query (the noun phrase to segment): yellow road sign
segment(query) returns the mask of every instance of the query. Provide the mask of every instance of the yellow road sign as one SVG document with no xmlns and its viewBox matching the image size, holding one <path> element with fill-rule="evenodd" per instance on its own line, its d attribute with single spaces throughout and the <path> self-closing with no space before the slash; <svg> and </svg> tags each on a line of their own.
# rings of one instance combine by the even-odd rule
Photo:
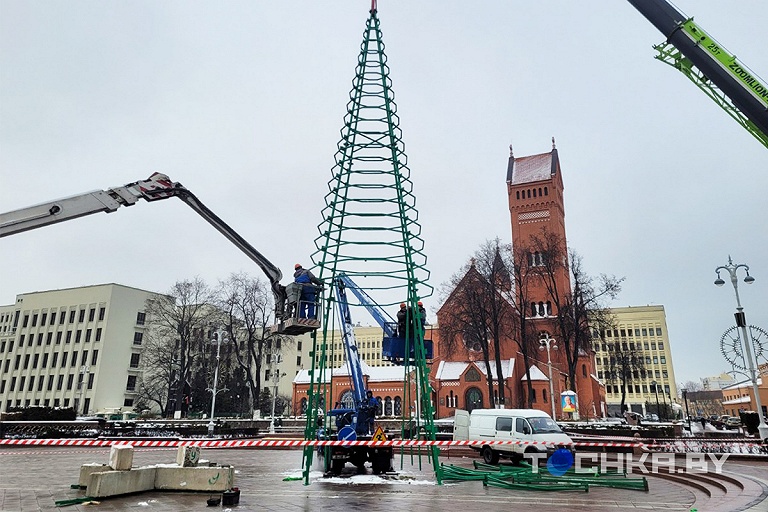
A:
<svg viewBox="0 0 768 512">
<path fill-rule="evenodd" d="M 377 428 L 372 438 L 373 441 L 386 441 L 387 439 L 386 435 L 385 435 L 383 430 L 381 427 L 377 427 Z"/>
</svg>

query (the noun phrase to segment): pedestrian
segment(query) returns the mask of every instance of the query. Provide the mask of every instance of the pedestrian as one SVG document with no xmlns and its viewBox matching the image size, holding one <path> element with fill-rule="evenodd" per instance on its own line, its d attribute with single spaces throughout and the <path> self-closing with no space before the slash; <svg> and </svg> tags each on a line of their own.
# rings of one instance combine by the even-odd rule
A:
<svg viewBox="0 0 768 512">
<path fill-rule="evenodd" d="M 294 282 L 301 285 L 301 290 L 299 310 L 299 317 L 315 319 L 315 310 L 317 287 L 322 288 L 323 282 L 317 278 L 308 270 L 303 268 L 299 263 L 295 264 Z"/>
</svg>

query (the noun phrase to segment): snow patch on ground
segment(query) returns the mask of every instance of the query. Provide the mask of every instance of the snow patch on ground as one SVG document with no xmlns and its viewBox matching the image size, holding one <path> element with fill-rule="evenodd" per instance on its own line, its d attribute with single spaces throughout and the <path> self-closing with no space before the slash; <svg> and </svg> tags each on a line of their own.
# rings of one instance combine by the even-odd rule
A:
<svg viewBox="0 0 768 512">
<path fill-rule="evenodd" d="M 399 472 L 394 475 L 387 475 L 355 474 L 347 476 L 325 477 L 323 472 L 317 471 L 310 471 L 309 476 L 310 482 L 353 485 L 436 485 L 435 481 L 419 479 L 406 472 Z M 301 470 L 297 470 L 282 473 L 285 477 L 293 479 L 303 479 L 303 474 Z"/>
</svg>

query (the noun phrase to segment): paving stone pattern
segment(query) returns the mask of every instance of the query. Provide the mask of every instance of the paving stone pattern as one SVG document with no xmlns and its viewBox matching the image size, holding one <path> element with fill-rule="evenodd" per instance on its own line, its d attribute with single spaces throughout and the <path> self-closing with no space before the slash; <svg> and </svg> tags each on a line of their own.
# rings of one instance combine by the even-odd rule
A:
<svg viewBox="0 0 768 512">
<path fill-rule="evenodd" d="M 545 512 L 566 510 L 570 512 L 591 511 L 654 510 L 689 511 L 696 498 L 687 488 L 651 476 L 649 492 L 592 487 L 588 492 L 542 492 L 509 490 L 482 486 L 482 482 L 447 482 L 439 486 L 435 484 L 430 462 L 424 457 L 419 468 L 419 458 L 407 458 L 401 470 L 399 457 L 396 466 L 400 476 L 391 480 L 370 476 L 351 476 L 351 465 L 341 478 L 322 479 L 319 465 L 309 486 L 300 481 L 283 481 L 287 477 L 299 477 L 302 464 L 301 451 L 281 450 L 202 449 L 201 458 L 220 463 L 235 465 L 237 486 L 241 489 L 240 503 L 232 511 L 340 511 L 363 510 L 367 512 L 394 511 L 434 512 L 469 510 L 488 512 L 506 512 L 519 508 Z M 81 449 L 23 448 L 0 448 L 0 511 L 22 512 L 57 510 L 75 512 L 136 511 L 225 510 L 230 507 L 207 507 L 208 494 L 155 491 L 101 500 L 98 505 L 74 505 L 57 509 L 55 501 L 85 496 L 85 492 L 69 487 L 77 483 L 80 465 L 87 463 L 107 463 L 109 449 Z M 136 449 L 133 466 L 175 462 L 176 449 Z M 465 457 L 441 458 L 443 463 L 471 467 L 473 459 Z M 749 472 L 758 471 L 768 480 L 768 465 L 759 463 L 756 469 L 745 463 Z"/>
</svg>

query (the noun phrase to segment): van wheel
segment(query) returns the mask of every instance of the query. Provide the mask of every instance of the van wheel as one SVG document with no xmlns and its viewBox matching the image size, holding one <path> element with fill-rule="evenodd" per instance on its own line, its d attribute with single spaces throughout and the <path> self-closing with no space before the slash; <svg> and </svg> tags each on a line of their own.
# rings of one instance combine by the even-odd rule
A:
<svg viewBox="0 0 768 512">
<path fill-rule="evenodd" d="M 485 463 L 490 464 L 496 465 L 499 461 L 499 454 L 493 450 L 488 446 L 484 446 L 481 451 L 481 454 Z"/>
</svg>

